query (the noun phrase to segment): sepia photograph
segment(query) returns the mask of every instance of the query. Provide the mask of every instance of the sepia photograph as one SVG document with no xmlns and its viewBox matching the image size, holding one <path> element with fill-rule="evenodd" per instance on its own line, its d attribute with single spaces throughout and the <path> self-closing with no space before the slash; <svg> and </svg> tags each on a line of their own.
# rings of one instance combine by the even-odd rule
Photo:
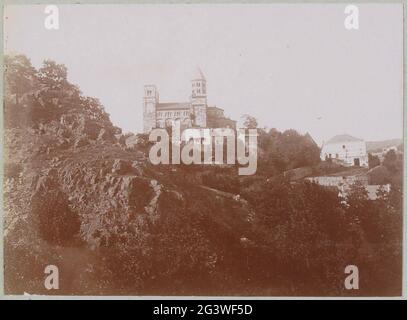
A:
<svg viewBox="0 0 407 320">
<path fill-rule="evenodd" d="M 332 298 L 381 297 L 395 298 L 403 296 L 403 176 L 404 152 L 403 129 L 403 4 L 363 3 L 163 4 L 56 4 L 6 4 L 3 8 L 3 100 L 2 164 L 4 294 L 9 296 L 228 297 L 309 297 Z"/>
</svg>

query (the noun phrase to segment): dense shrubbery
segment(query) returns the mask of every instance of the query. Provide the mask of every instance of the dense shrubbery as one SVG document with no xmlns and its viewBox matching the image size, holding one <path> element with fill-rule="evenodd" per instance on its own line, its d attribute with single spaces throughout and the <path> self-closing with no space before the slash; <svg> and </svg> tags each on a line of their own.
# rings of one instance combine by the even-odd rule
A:
<svg viewBox="0 0 407 320">
<path fill-rule="evenodd" d="M 46 176 L 39 178 L 36 184 L 34 192 L 32 194 L 29 205 L 30 210 L 29 215 L 29 223 L 34 225 L 39 237 L 52 245 L 64 245 L 69 246 L 75 243 L 79 238 L 80 222 L 78 214 L 72 211 L 69 205 L 69 201 L 67 195 L 61 191 L 57 181 L 57 174 L 56 170 L 50 170 Z"/>
<path fill-rule="evenodd" d="M 380 165 L 381 164 L 380 161 L 379 157 L 377 155 L 373 155 L 370 153 L 368 154 L 368 158 L 369 168 L 371 169 L 375 167 Z"/>
<path fill-rule="evenodd" d="M 292 129 L 281 132 L 275 129 L 267 131 L 259 129 L 258 145 L 259 149 L 258 164 L 258 173 L 272 176 L 287 170 L 295 168 L 314 165 L 320 163 L 320 150 L 309 134 L 301 135 L 299 133 Z"/>
<path fill-rule="evenodd" d="M 240 194 L 240 183 L 239 179 L 236 175 L 232 174 L 231 170 L 225 170 L 219 169 L 215 167 L 213 170 L 209 170 L 202 175 L 202 184 L 203 184 L 209 187 L 236 194 Z"/>
<path fill-rule="evenodd" d="M 368 173 L 368 175 L 369 183 L 373 185 L 383 185 L 389 183 L 391 178 L 389 170 L 384 166 L 382 164 L 371 169 Z"/>
<path fill-rule="evenodd" d="M 383 192 L 377 201 L 368 200 L 364 188 L 356 186 L 349 195 L 346 206 L 340 202 L 335 192 L 313 184 L 303 183 L 293 185 L 283 181 L 275 181 L 260 194 L 255 194 L 253 201 L 258 213 L 256 225 L 260 232 L 255 235 L 257 242 L 263 243 L 270 252 L 269 257 L 273 262 L 269 264 L 279 269 L 278 274 L 285 274 L 287 278 L 303 287 L 297 289 L 306 294 L 316 294 L 323 292 L 327 294 L 346 294 L 343 285 L 343 272 L 346 265 L 356 264 L 364 275 L 360 294 L 372 295 L 381 290 L 389 294 L 399 292 L 401 283 L 401 225 L 402 211 L 396 206 L 401 197 L 401 193 L 388 196 Z M 256 264 L 260 269 L 266 266 L 259 266 L 261 259 Z M 393 196 L 399 200 L 389 200 Z M 395 188 L 391 193 L 398 193 Z"/>
</svg>

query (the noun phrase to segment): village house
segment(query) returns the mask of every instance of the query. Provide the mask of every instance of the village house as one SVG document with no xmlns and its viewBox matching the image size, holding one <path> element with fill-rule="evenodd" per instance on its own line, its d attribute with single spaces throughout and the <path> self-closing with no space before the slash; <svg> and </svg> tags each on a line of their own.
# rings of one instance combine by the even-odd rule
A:
<svg viewBox="0 0 407 320">
<path fill-rule="evenodd" d="M 351 136 L 346 134 L 335 136 L 323 144 L 320 156 L 322 161 L 327 161 L 329 160 L 345 166 L 355 166 L 368 167 L 368 156 L 366 148 L 366 144 L 364 140 L 357 138 Z"/>
</svg>

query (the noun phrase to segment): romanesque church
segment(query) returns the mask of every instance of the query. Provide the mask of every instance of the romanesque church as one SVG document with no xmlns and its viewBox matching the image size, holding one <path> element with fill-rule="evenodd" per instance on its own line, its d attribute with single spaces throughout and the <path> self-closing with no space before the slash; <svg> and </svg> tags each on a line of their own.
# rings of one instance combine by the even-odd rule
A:
<svg viewBox="0 0 407 320">
<path fill-rule="evenodd" d="M 224 110 L 215 106 L 208 106 L 207 99 L 206 80 L 201 70 L 197 68 L 191 81 L 191 95 L 188 102 L 160 102 L 158 90 L 155 85 L 144 85 L 143 112 L 143 129 L 144 133 L 148 133 L 155 128 L 162 128 L 171 127 L 174 121 L 178 121 L 182 129 L 193 127 L 210 128 L 229 128 L 236 129 L 236 122 L 224 116 Z"/>
</svg>

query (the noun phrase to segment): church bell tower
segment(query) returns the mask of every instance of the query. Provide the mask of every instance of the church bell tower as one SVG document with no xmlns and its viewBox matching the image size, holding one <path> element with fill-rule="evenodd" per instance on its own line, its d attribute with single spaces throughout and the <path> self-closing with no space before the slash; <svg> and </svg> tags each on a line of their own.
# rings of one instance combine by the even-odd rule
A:
<svg viewBox="0 0 407 320">
<path fill-rule="evenodd" d="M 192 111 L 194 115 L 194 126 L 203 127 L 207 126 L 206 118 L 207 100 L 206 84 L 206 80 L 201 70 L 197 68 L 194 73 L 193 77 L 191 81 L 192 87 L 191 101 L 191 105 Z"/>
<path fill-rule="evenodd" d="M 156 127 L 156 108 L 159 101 L 159 95 L 157 89 L 155 85 L 144 85 L 143 112 L 143 133 L 149 133 L 152 129 Z"/>
</svg>

